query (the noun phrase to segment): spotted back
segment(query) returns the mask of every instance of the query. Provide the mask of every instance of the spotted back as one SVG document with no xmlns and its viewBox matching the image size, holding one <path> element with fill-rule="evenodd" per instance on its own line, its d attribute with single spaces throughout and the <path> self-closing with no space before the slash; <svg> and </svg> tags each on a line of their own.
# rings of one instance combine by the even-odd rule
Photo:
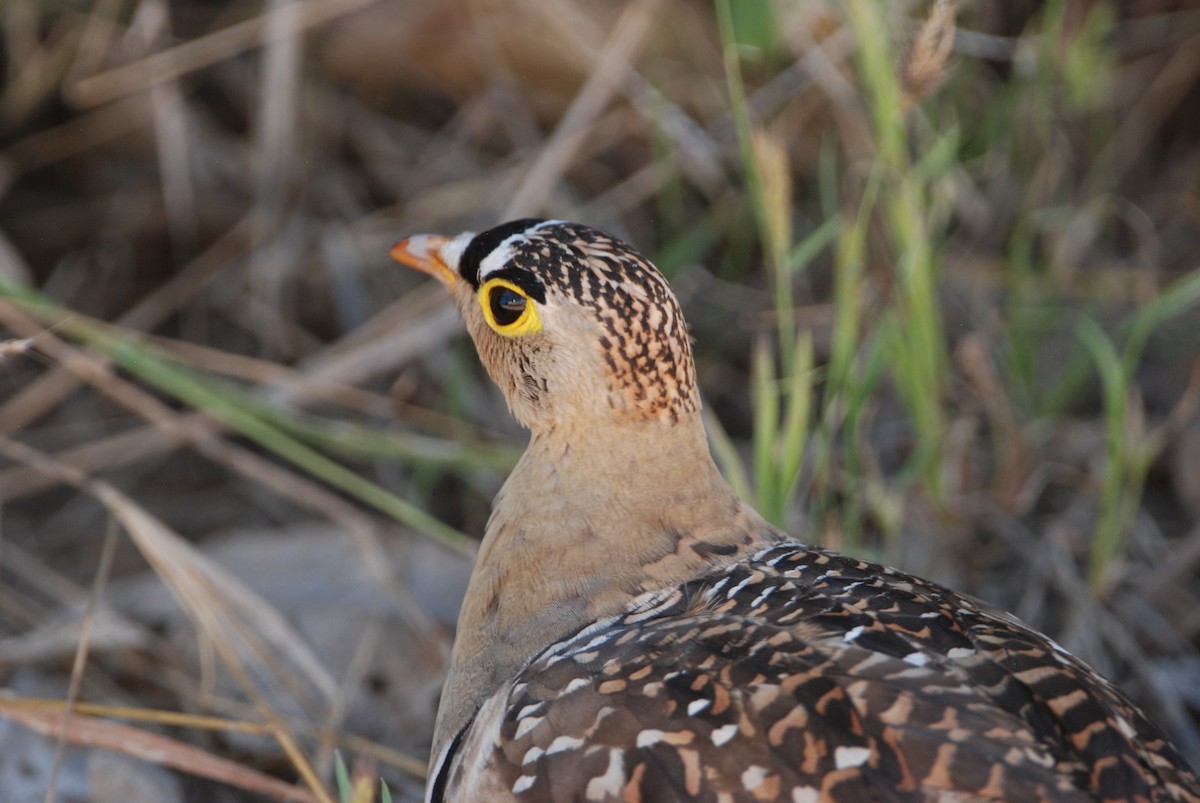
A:
<svg viewBox="0 0 1200 803">
<path fill-rule="evenodd" d="M 1198 780 L 1157 730 L 1119 691 L 1045 637 L 940 586 L 890 569 L 794 543 L 771 548 L 730 568 L 667 591 L 643 596 L 629 609 L 547 649 L 493 700 L 474 727 L 483 753 L 471 767 L 450 762 L 440 787 L 454 801 L 456 788 L 470 788 L 473 772 L 486 774 L 513 799 L 534 801 L 983 800 L 1200 800 Z"/>
</svg>

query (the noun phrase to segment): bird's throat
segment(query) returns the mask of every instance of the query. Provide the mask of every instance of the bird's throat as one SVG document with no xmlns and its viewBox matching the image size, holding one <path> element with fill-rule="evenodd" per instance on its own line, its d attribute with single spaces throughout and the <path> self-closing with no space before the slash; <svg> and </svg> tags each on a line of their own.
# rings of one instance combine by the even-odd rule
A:
<svg viewBox="0 0 1200 803">
<path fill-rule="evenodd" d="M 557 431 L 537 434 L 498 495 L 460 615 L 450 674 L 439 713 L 435 750 L 462 727 L 483 700 L 546 646 L 598 619 L 620 612 L 637 594 L 675 585 L 737 558 L 781 537 L 753 511 L 738 500 L 711 459 L 699 417 L 677 422 L 658 421 L 595 432 Z"/>
</svg>

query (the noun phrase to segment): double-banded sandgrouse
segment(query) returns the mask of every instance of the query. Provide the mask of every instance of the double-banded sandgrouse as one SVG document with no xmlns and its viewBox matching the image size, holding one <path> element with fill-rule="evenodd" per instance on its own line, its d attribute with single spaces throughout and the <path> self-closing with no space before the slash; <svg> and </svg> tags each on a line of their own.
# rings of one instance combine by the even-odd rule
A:
<svg viewBox="0 0 1200 803">
<path fill-rule="evenodd" d="M 427 797 L 431 801 L 539 801 L 1200 800 L 1198 779 L 1162 734 L 1122 693 L 1049 639 L 942 586 L 898 571 L 799 543 L 766 522 L 732 492 L 709 456 L 686 323 L 668 283 L 648 260 L 616 238 L 576 223 L 525 219 L 476 234 L 410 236 L 391 251 L 396 260 L 435 276 L 452 294 L 482 360 L 518 420 L 531 431 L 530 444 L 496 499 L 462 609 L 436 728 Z"/>
</svg>

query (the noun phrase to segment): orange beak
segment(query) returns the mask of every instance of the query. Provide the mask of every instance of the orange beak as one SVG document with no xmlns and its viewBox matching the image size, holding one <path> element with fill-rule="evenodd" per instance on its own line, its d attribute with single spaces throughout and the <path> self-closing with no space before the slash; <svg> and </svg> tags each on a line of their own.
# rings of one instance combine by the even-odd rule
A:
<svg viewBox="0 0 1200 803">
<path fill-rule="evenodd" d="M 415 235 L 399 242 L 390 249 L 389 254 L 397 262 L 432 276 L 448 288 L 452 288 L 461 280 L 457 272 L 447 265 L 441 255 L 442 247 L 451 241 L 450 239 L 439 235 Z"/>
</svg>

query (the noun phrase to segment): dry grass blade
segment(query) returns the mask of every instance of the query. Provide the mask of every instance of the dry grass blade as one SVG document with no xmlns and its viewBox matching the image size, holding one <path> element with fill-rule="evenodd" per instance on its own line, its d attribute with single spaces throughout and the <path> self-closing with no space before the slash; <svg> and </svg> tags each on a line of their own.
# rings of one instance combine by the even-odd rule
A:
<svg viewBox="0 0 1200 803">
<path fill-rule="evenodd" d="M 10 145 L 0 153 L 0 191 L 5 190 L 21 176 L 64 160 L 70 157 L 85 154 L 141 128 L 151 119 L 151 108 L 144 98 L 134 97 L 116 102 L 58 126 L 42 129 Z"/>
<path fill-rule="evenodd" d="M 276 36 L 293 36 L 307 29 L 319 26 L 372 4 L 379 0 L 309 0 L 295 13 L 287 8 L 277 9 L 123 66 L 92 76 L 82 78 L 67 88 L 67 96 L 71 102 L 83 107 L 95 106 L 167 81 L 175 80 L 185 75 L 268 43 L 266 33 Z M 277 16 L 286 17 L 287 25 L 272 25 Z"/>
<path fill-rule="evenodd" d="M 134 329 L 152 328 L 189 301 L 212 277 L 225 268 L 249 246 L 249 221 L 245 220 L 234 226 L 205 251 L 161 286 L 117 319 L 118 325 Z M 55 370 L 31 382 L 0 406 L 0 431 L 12 432 L 28 425 L 46 413 L 77 388 L 81 379 L 69 371 Z M 36 335 L 36 328 L 28 336 Z"/>
<path fill-rule="evenodd" d="M 16 330 L 44 338 L 43 351 L 77 377 L 90 383 L 104 394 L 146 419 L 178 442 L 191 445 L 200 453 L 260 483 L 303 507 L 339 522 L 354 538 L 365 557 L 366 563 L 381 588 L 398 601 L 398 608 L 431 665 L 441 666 L 441 648 L 428 619 L 394 578 L 372 521 L 352 505 L 316 484 L 220 437 L 218 429 L 203 416 L 189 416 L 176 413 L 146 392 L 116 376 L 109 362 L 90 353 L 72 348 L 39 325 L 11 303 L 0 299 L 0 320 Z M 322 685 L 327 689 L 334 688 L 326 677 Z"/>
<path fill-rule="evenodd" d="M 115 719 L 204 730 L 258 734 L 269 734 L 270 729 L 266 725 L 212 716 L 199 715 L 168 710 L 139 708 L 100 704 L 81 701 L 74 703 L 73 712 L 94 718 Z M 0 709 L 6 712 L 14 710 L 25 710 L 43 713 L 64 713 L 65 701 L 56 699 L 0 696 Z"/>
<path fill-rule="evenodd" d="M 1200 33 L 1177 45 L 1169 60 L 1151 82 L 1138 95 L 1133 105 L 1122 114 L 1120 126 L 1112 139 L 1123 146 L 1114 151 L 1113 167 L 1118 177 L 1126 174 L 1154 148 L 1155 137 L 1161 135 L 1164 126 L 1168 125 L 1174 112 L 1190 104 L 1188 98 L 1200 73 Z"/>
<path fill-rule="evenodd" d="M 13 460 L 27 464 L 95 497 L 117 518 L 145 557 L 194 619 L 203 635 L 211 640 L 220 641 L 228 654 L 237 654 L 228 638 L 235 634 L 259 656 L 271 653 L 254 633 L 259 634 L 295 664 L 327 699 L 336 693 L 336 684 L 303 641 L 274 609 L 236 578 L 201 554 L 164 524 L 108 483 L 91 478 L 24 445 L 6 438 L 0 438 L 0 451 Z"/>
<path fill-rule="evenodd" d="M 255 250 L 249 273 L 251 298 L 250 325 L 255 335 L 264 341 L 269 351 L 287 354 L 291 321 L 273 318 L 277 310 L 284 308 L 283 297 L 286 266 L 296 260 L 297 239 L 286 232 L 288 210 L 286 200 L 296 167 L 297 153 L 295 135 L 297 130 L 303 38 L 296 34 L 303 5 L 293 0 L 270 0 L 264 37 L 263 68 L 260 81 L 261 104 L 256 115 L 255 189 L 253 210 Z"/>
<path fill-rule="evenodd" d="M 12 45 L 7 83 L 0 95 L 0 127 L 7 127 L 26 119 L 43 103 L 56 93 L 58 83 L 78 44 L 80 33 L 75 25 L 61 23 L 51 26 L 41 37 L 36 30 L 36 18 L 27 15 L 24 25 L 19 19 L 23 14 L 16 10 L 4 22 L 15 22 L 12 28 L 5 27 L 8 33 L 15 33 L 32 20 L 35 25 L 4 43 L 5 47 Z M 6 12 L 14 4 L 5 5 Z"/>
<path fill-rule="evenodd" d="M 371 740 L 352 734 L 341 734 L 339 741 L 346 748 L 380 763 L 398 768 L 412 777 L 423 780 L 427 777 L 428 763 Z"/>
<path fill-rule="evenodd" d="M 932 92 L 944 79 L 947 73 L 946 64 L 954 42 L 958 4 L 957 0 L 935 0 L 929 14 L 904 59 L 900 70 L 901 109 L 906 111 L 923 97 Z"/>
<path fill-rule="evenodd" d="M 191 173 L 188 154 L 195 147 L 191 142 L 191 129 L 183 91 L 176 80 L 155 84 L 148 93 L 152 109 L 157 161 L 162 178 L 162 192 L 174 253 L 191 253 L 196 237 L 196 192 Z M 143 2 L 137 15 L 144 51 L 155 51 L 156 46 L 169 40 L 170 35 L 167 3 L 161 2 Z"/>
<path fill-rule="evenodd" d="M 590 125 L 602 111 L 618 88 L 622 74 L 628 69 L 654 18 L 654 12 L 661 4 L 661 0 L 642 0 L 626 9 L 601 53 L 587 80 L 559 122 L 553 134 L 543 146 L 502 215 L 506 219 L 542 211 L 560 177 L 588 133 Z"/>
<path fill-rule="evenodd" d="M 1149 601 L 1169 593 L 1178 593 L 1177 589 L 1190 587 L 1187 580 L 1200 566 L 1200 526 L 1197 526 L 1181 538 L 1179 543 L 1162 565 L 1147 574 L 1140 584 L 1140 594 Z"/>
<path fill-rule="evenodd" d="M 265 37 L 264 69 L 262 73 L 260 93 L 263 99 L 257 121 L 257 163 L 255 218 L 261 229 L 273 229 L 278 223 L 277 217 L 283 211 L 282 204 L 296 155 L 295 144 L 301 75 L 300 62 L 303 53 L 299 22 L 303 6 L 294 0 L 270 0 Z"/>
<path fill-rule="evenodd" d="M 50 780 L 44 798 L 45 803 L 53 803 L 58 774 L 62 764 L 73 709 L 78 698 L 87 661 L 96 609 L 109 575 L 115 553 L 118 532 L 114 520 L 110 518 L 99 563 L 94 579 L 76 649 L 69 684 L 65 710 L 62 716 L 62 725 L 56 737 L 57 741 Z"/>
<path fill-rule="evenodd" d="M 147 342 L 207 372 L 260 385 L 264 400 L 279 406 L 320 402 L 372 415 L 395 405 L 395 400 L 347 383 L 363 382 L 408 360 L 427 343 L 441 340 L 461 327 L 456 311 L 444 305 L 444 294 L 437 287 L 425 287 L 391 304 L 362 327 L 304 360 L 302 371 L 272 361 L 204 347 L 185 341 L 149 336 Z M 165 428 L 152 424 L 85 443 L 56 453 L 54 458 L 89 473 L 103 469 L 111 470 L 181 446 L 186 443 Z M 77 386 L 81 379 L 63 368 L 40 377 L 0 407 L 0 420 L 24 427 Z M 16 499 L 55 485 L 55 480 L 23 466 L 0 471 L 0 502 Z M 0 363 L 30 354 L 44 337 L 62 327 L 61 322 L 28 337 L 0 340 Z M 413 408 L 409 411 L 430 429 L 452 435 L 461 433 L 461 423 L 435 411 Z M 130 310 L 126 317 L 137 325 L 167 313 L 167 305 L 156 303 L 157 292 Z M 223 431 L 223 426 L 197 412 L 182 415 L 183 428 Z M 120 338 L 124 328 L 83 315 L 72 314 L 72 320 Z M 177 297 L 179 292 L 189 293 L 194 281 L 170 282 L 162 294 Z M 352 515 L 343 522 L 358 527 L 367 522 Z M 327 509 L 337 518 L 341 509 L 334 503 Z"/>
<path fill-rule="evenodd" d="M 279 801 L 305 801 L 316 803 L 321 799 L 308 790 L 285 782 L 248 767 L 171 738 L 128 725 L 104 720 L 78 713 L 70 714 L 64 711 L 39 710 L 0 697 L 0 715 L 20 723 L 34 732 L 53 738 L 59 735 L 69 744 L 112 751 L 154 764 L 223 783 Z"/>
<path fill-rule="evenodd" d="M 110 484 L 90 478 L 22 444 L 0 437 L 0 453 L 57 477 L 62 482 L 94 496 L 116 518 L 189 615 L 208 649 L 216 652 L 242 688 L 276 730 L 275 737 L 305 776 L 319 799 L 325 794 L 283 722 L 267 699 L 267 687 L 252 679 L 245 663 L 248 658 L 273 679 L 272 688 L 290 689 L 294 694 L 305 691 L 274 656 L 286 657 L 291 665 L 299 669 L 327 702 L 336 692 L 336 684 L 302 640 L 275 610 L 237 579 L 203 556 L 167 527 Z"/>
<path fill-rule="evenodd" d="M 301 361 L 301 368 L 307 375 L 325 382 L 357 383 L 396 367 L 427 351 L 431 343 L 441 343 L 462 329 L 461 319 L 441 287 L 431 284 L 419 288 L 390 304 L 358 330 Z M 280 403 L 291 397 L 292 393 L 282 391 L 271 398 Z"/>
<path fill-rule="evenodd" d="M 773 271 L 786 271 L 785 260 L 792 243 L 791 199 L 793 192 L 792 178 L 785 141 L 774 132 L 759 128 L 752 131 L 752 149 L 762 185 L 763 226 L 765 246 L 774 262 Z"/>
<path fill-rule="evenodd" d="M 1 227 L 0 230 L 0 277 L 26 285 L 33 285 L 33 271 L 21 253 L 14 245 L 11 239 Z M 6 166 L 2 157 L 0 157 L 0 191 L 4 185 L 4 173 Z"/>
<path fill-rule="evenodd" d="M 0 340 L 0 360 L 8 358 L 23 356 L 31 352 L 36 337 L 28 337 L 26 338 Z"/>
<path fill-rule="evenodd" d="M 1028 459 L 1024 452 L 1025 436 L 1021 431 L 1011 403 L 989 355 L 983 338 L 975 333 L 963 338 L 955 352 L 956 363 L 976 394 L 987 416 L 989 426 L 994 433 L 993 441 L 996 458 L 996 498 L 1004 509 L 1011 510 L 1016 508 L 1021 490 L 1028 478 Z"/>
<path fill-rule="evenodd" d="M 91 441 L 53 454 L 55 460 L 85 473 L 116 469 L 157 454 L 179 448 L 181 444 L 180 440 L 159 427 L 150 425 Z M 56 479 L 26 466 L 16 466 L 0 471 L 0 503 L 11 501 L 59 484 Z M 201 413 L 193 413 L 186 416 L 194 426 L 202 426 L 205 421 Z"/>
</svg>

